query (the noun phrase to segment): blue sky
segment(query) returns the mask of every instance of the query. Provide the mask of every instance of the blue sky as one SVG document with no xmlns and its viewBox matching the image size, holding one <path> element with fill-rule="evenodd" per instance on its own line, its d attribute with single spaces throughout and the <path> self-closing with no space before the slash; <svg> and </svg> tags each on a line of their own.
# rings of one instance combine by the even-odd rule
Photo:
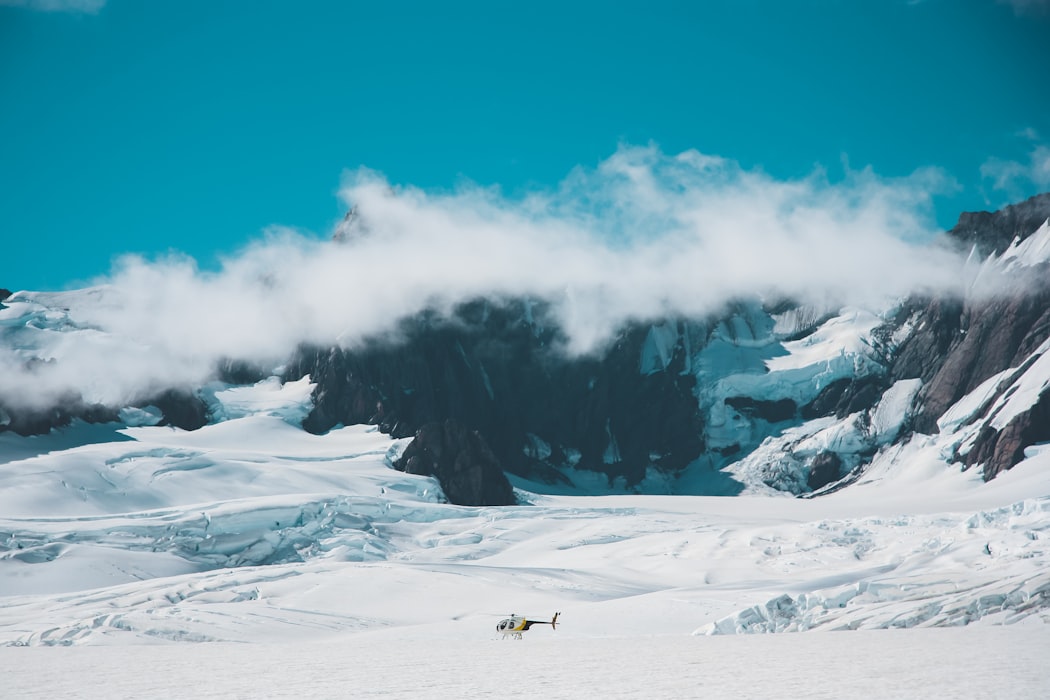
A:
<svg viewBox="0 0 1050 700">
<path fill-rule="evenodd" d="M 498 188 L 510 199 L 557 186 L 575 167 L 594 168 L 624 144 L 655 144 L 667 155 L 690 149 L 732 160 L 777 180 L 792 181 L 824 168 L 831 183 L 867 166 L 882 178 L 899 178 L 931 166 L 941 173 L 934 200 L 936 225 L 948 228 L 961 210 L 993 208 L 1050 188 L 1050 92 L 1047 88 L 1049 12 L 1041 0 L 713 0 L 709 2 L 388 2 L 384 3 L 187 0 L 0 0 L 0 286 L 13 290 L 75 288 L 109 272 L 116 256 L 133 252 L 152 258 L 173 250 L 189 254 L 206 270 L 277 223 L 325 237 L 346 208 L 336 194 L 347 170 L 374 168 L 392 183 L 445 193 L 468 181 Z"/>
</svg>

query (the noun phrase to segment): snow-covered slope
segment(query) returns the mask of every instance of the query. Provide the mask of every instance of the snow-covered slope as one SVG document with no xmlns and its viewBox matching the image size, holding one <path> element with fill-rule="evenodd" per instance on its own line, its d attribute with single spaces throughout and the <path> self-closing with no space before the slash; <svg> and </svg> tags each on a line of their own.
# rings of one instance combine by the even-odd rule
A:
<svg viewBox="0 0 1050 700">
<path fill-rule="evenodd" d="M 826 698 L 965 696 L 1037 697 L 1050 686 L 1041 656 L 1050 640 L 1050 455 L 1041 450 L 993 482 L 944 466 L 934 443 L 899 448 L 851 488 L 820 498 L 633 496 L 573 497 L 518 493 L 527 506 L 468 508 L 444 504 L 434 480 L 392 471 L 386 457 L 400 446 L 371 427 L 354 426 L 311 437 L 264 411 L 190 432 L 164 427 L 121 429 L 106 440 L 67 449 L 63 433 L 93 427 L 76 424 L 53 436 L 5 439 L 4 454 L 19 457 L 0 466 L 0 663 L 11 697 L 126 698 L 161 695 L 285 697 L 319 694 L 382 697 L 490 697 L 527 668 L 523 687 L 556 698 L 736 695 Z M 560 611 L 558 630 L 534 627 L 522 642 L 499 643 L 494 624 L 512 611 L 544 619 Z M 767 637 L 731 644 L 726 633 L 860 629 L 844 636 L 811 634 L 786 644 Z M 1005 656 L 989 668 L 980 663 L 990 647 Z M 903 628 L 908 632 L 865 633 L 865 628 Z M 951 625 L 954 632 L 913 628 Z"/>
<path fill-rule="evenodd" d="M 1013 471 L 986 485 L 972 472 L 944 468 L 936 440 L 889 449 L 853 488 L 818 499 L 645 496 L 569 497 L 519 491 L 520 507 L 467 508 L 446 504 L 436 481 L 390 470 L 389 457 L 400 445 L 370 426 L 352 426 L 314 437 L 280 419 L 302 396 L 290 386 L 283 406 L 273 401 L 273 379 L 231 397 L 238 407 L 261 405 L 265 409 L 190 432 L 164 427 L 119 428 L 111 440 L 64 449 L 61 435 L 5 439 L 4 453 L 18 456 L 0 467 L 0 643 L 19 645 L 119 644 L 166 641 L 284 641 L 362 633 L 445 639 L 489 638 L 496 617 L 515 611 L 538 615 L 561 611 L 560 637 L 949 625 L 981 621 L 1043 623 L 1050 601 L 1050 451 L 1037 450 Z"/>
</svg>

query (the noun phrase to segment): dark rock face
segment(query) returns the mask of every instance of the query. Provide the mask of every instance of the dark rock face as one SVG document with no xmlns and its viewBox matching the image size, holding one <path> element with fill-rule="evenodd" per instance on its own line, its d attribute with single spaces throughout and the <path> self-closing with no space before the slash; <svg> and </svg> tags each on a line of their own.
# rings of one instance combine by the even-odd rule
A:
<svg viewBox="0 0 1050 700">
<path fill-rule="evenodd" d="M 970 302 L 950 299 L 912 299 L 903 307 L 897 320 L 898 325 L 909 318 L 916 328 L 896 352 L 888 373 L 892 379 L 919 377 L 924 380 L 911 428 L 919 432 L 937 433 L 937 421 L 947 408 L 992 376 L 1007 369 L 1022 366 L 1033 351 L 1050 336 L 1050 274 L 1045 265 L 1024 280 L 1028 287 L 1017 295 Z M 962 246 L 976 246 L 982 256 L 1002 253 L 1016 237 L 1023 240 L 1036 231 L 1050 216 L 1050 194 L 1043 194 L 997 212 L 964 213 L 949 235 Z M 983 464 L 986 480 L 1022 460 L 1024 447 L 1044 439 L 1049 430 L 1044 395 L 1036 406 L 1016 418 L 1000 432 L 986 425 L 966 458 L 967 465 Z"/>
<path fill-rule="evenodd" d="M 798 409 L 794 401 L 790 399 L 770 400 L 758 400 L 744 396 L 726 398 L 725 403 L 731 406 L 740 413 L 756 417 L 771 423 L 781 422 L 793 419 L 797 416 Z"/>
<path fill-rule="evenodd" d="M 69 425 L 72 420 L 79 419 L 89 423 L 104 423 L 118 420 L 117 410 L 98 404 L 86 404 L 78 393 L 65 396 L 49 408 L 32 408 L 7 406 L 0 400 L 0 432 L 10 431 L 22 436 L 41 435 L 49 433 L 52 429 Z"/>
<path fill-rule="evenodd" d="M 837 453 L 824 451 L 814 457 L 807 480 L 807 484 L 810 489 L 815 491 L 839 479 L 842 465 L 842 461 Z"/>
<path fill-rule="evenodd" d="M 427 424 L 421 427 L 403 454 L 394 464 L 395 468 L 406 473 L 434 476 L 438 479 L 445 494 L 451 503 L 470 506 L 491 505 L 514 505 L 516 501 L 511 487 L 496 457 L 479 434 L 452 420 Z"/>
<path fill-rule="evenodd" d="M 1000 254 L 1008 247 L 1015 237 L 1025 238 L 1039 228 L 1050 216 L 1050 193 L 1044 193 L 1033 197 L 1023 202 L 1005 207 L 997 212 L 964 212 L 948 235 L 964 245 L 976 245 L 982 258 L 992 253 Z"/>
<path fill-rule="evenodd" d="M 812 401 L 801 408 L 800 415 L 807 420 L 820 417 L 833 415 L 840 419 L 858 411 L 869 409 L 877 403 L 887 386 L 884 378 L 879 376 L 870 376 L 857 379 L 843 378 L 830 383 Z"/>
<path fill-rule="evenodd" d="M 11 431 L 23 436 L 48 434 L 52 429 L 68 426 L 72 420 L 77 419 L 90 423 L 116 422 L 120 420 L 118 409 L 100 404 L 87 404 L 78 393 L 70 393 L 56 401 L 49 408 L 32 408 L 5 405 L 0 399 L 0 432 Z M 137 406 L 155 405 L 164 414 L 160 425 L 169 425 L 187 430 L 195 430 L 207 424 L 208 418 L 207 406 L 199 396 L 187 390 L 171 389 L 149 399 L 137 402 Z"/>
<path fill-rule="evenodd" d="M 921 378 L 925 386 L 940 371 L 951 348 L 961 337 L 963 302 L 953 299 L 928 299 L 914 298 L 907 302 L 893 324 L 898 326 L 908 321 L 910 316 L 914 315 L 917 328 L 904 342 L 895 354 L 890 370 L 892 379 Z"/>
<path fill-rule="evenodd" d="M 168 425 L 186 430 L 197 430 L 208 423 L 208 413 L 207 406 L 196 393 L 182 389 L 169 389 L 148 400 L 139 402 L 140 406 L 154 405 L 161 410 L 163 417 L 160 425 Z"/>
<path fill-rule="evenodd" d="M 986 425 L 981 431 L 966 458 L 967 467 L 982 464 L 985 481 L 993 478 L 998 474 L 1011 468 L 1024 458 L 1024 448 L 1035 444 L 1050 441 L 1050 390 L 1044 390 L 1035 404 L 1028 410 L 1018 415 L 999 431 Z"/>
<path fill-rule="evenodd" d="M 216 368 L 216 377 L 218 381 L 236 385 L 243 385 L 254 384 L 267 378 L 272 373 L 254 364 L 230 358 L 226 358 L 219 361 Z"/>
<path fill-rule="evenodd" d="M 936 421 L 946 409 L 993 375 L 1008 368 L 1017 366 L 1050 335 L 1050 289 L 1021 297 L 996 300 L 976 305 L 966 305 L 958 318 L 959 330 L 947 352 L 942 355 L 940 367 L 927 379 L 921 398 L 921 409 L 916 416 L 915 427 L 919 431 L 932 433 L 937 431 Z"/>
<path fill-rule="evenodd" d="M 302 425 L 311 432 L 321 433 L 338 424 L 372 423 L 396 437 L 408 436 L 427 423 L 452 419 L 479 432 L 506 470 L 533 478 L 560 479 L 552 469 L 567 464 L 625 479 L 628 487 L 643 479 L 649 465 L 671 472 L 682 469 L 703 450 L 702 424 L 694 392 L 695 376 L 684 372 L 685 352 L 680 346 L 664 370 L 646 374 L 639 372 L 639 357 L 649 326 L 630 327 L 601 357 L 567 357 L 557 349 L 563 339 L 557 330 L 543 324 L 544 309 L 522 301 L 499 306 L 478 301 L 459 308 L 451 320 L 425 315 L 409 320 L 397 345 L 374 345 L 358 350 L 302 348 L 289 366 L 285 377 L 297 379 L 309 373 L 315 383 L 314 408 Z"/>
</svg>

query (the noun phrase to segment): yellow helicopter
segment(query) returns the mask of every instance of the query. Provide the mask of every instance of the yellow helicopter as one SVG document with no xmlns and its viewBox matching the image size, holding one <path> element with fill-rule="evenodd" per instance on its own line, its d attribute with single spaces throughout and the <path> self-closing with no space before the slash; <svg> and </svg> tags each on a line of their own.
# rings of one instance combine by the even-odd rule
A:
<svg viewBox="0 0 1050 700">
<path fill-rule="evenodd" d="M 516 639 L 522 639 L 522 634 L 536 624 L 551 625 L 552 629 L 556 629 L 556 624 L 559 613 L 556 612 L 550 621 L 544 621 L 530 620 L 522 616 L 518 616 L 512 613 L 511 616 L 500 621 L 496 626 L 496 631 L 502 634 L 504 638 L 510 637 Z"/>
</svg>

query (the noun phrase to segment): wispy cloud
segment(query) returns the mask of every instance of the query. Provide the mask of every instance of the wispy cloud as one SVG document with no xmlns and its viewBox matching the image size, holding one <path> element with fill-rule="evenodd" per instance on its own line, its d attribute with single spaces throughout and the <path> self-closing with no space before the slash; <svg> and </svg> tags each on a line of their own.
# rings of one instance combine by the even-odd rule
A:
<svg viewBox="0 0 1050 700">
<path fill-rule="evenodd" d="M 1008 5 L 1012 7 L 1016 15 L 1020 16 L 1023 15 L 1042 14 L 1043 15 L 1050 14 L 1050 0 L 996 0 L 998 4 Z"/>
<path fill-rule="evenodd" d="M 383 175 L 363 168 L 346 174 L 340 196 L 359 213 L 358 233 L 341 244 L 279 228 L 226 261 L 219 272 L 201 272 L 192 259 L 175 257 L 154 261 L 126 257 L 106 280 L 105 298 L 73 311 L 90 330 L 69 335 L 48 352 L 55 362 L 36 366 L 31 390 L 40 393 L 42 372 L 53 378 L 53 387 L 72 386 L 92 400 L 120 401 L 145 387 L 176 381 L 200 381 L 222 356 L 280 362 L 299 342 L 356 344 L 393 331 L 398 320 L 425 308 L 446 309 L 473 297 L 546 299 L 569 336 L 568 352 L 587 352 L 602 346 L 626 321 L 675 315 L 696 316 L 719 310 L 727 301 L 745 296 L 790 297 L 818 304 L 878 305 L 917 290 L 960 290 L 960 259 L 929 243 L 938 235 L 930 213 L 930 195 L 951 185 L 941 172 L 925 169 L 903 178 L 885 179 L 868 170 L 850 171 L 841 182 L 832 182 L 821 170 L 801 179 L 781 180 L 728 160 L 691 151 L 671 156 L 651 147 L 623 147 L 595 168 L 577 168 L 556 188 L 512 199 L 495 189 L 468 185 L 452 192 L 434 192 L 391 184 Z M 0 396 L 30 386 L 7 361 L 0 364 Z"/>
<path fill-rule="evenodd" d="M 5 6 L 23 7 L 33 10 L 45 12 L 64 12 L 73 13 L 96 14 L 103 8 L 107 0 L 0 0 L 0 5 Z"/>
<path fill-rule="evenodd" d="M 1040 138 L 1038 133 L 1033 128 L 1027 128 L 1018 134 L 1030 143 L 1030 149 L 1025 160 L 1010 160 L 991 157 L 983 163 L 980 169 L 982 177 L 990 181 L 991 187 L 1004 193 L 1013 200 L 1023 196 L 1023 191 L 1033 185 L 1041 189 L 1050 188 L 1050 149 Z"/>
</svg>

